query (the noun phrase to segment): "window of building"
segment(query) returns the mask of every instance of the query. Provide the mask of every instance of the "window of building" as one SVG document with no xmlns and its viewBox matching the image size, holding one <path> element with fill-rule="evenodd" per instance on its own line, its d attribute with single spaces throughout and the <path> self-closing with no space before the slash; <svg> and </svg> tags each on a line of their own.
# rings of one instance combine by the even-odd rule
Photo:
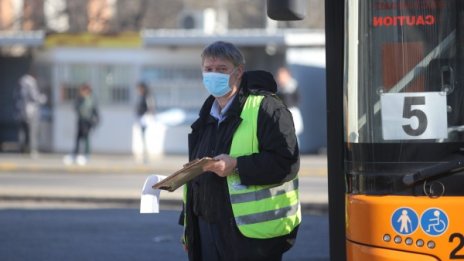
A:
<svg viewBox="0 0 464 261">
<path fill-rule="evenodd" d="M 58 82 L 60 86 L 59 101 L 64 103 L 72 102 L 77 98 L 78 94 L 78 89 L 81 84 L 86 83 L 90 83 L 92 76 L 92 70 L 91 66 L 84 64 L 62 64 L 57 66 L 56 70 L 57 74 Z"/>
<path fill-rule="evenodd" d="M 133 71 L 129 65 L 102 65 L 98 67 L 98 78 L 99 102 L 106 104 L 126 104 L 130 102 L 130 88 L 132 84 L 133 75 Z"/>
<path fill-rule="evenodd" d="M 189 110 L 195 110 L 199 109 L 208 94 L 202 85 L 201 70 L 198 66 L 184 67 L 147 66 L 142 69 L 142 78 L 149 86 L 155 98 L 157 109 L 161 110 L 175 108 L 179 108 Z"/>
<path fill-rule="evenodd" d="M 72 102 L 77 98 L 79 86 L 85 83 L 90 85 L 99 103 L 104 104 L 126 104 L 130 103 L 130 88 L 133 83 L 133 70 L 131 66 L 127 65 L 100 65 L 78 64 L 62 64 L 57 67 L 57 76 L 60 87 L 60 91 L 59 102 L 67 103 Z"/>
</svg>

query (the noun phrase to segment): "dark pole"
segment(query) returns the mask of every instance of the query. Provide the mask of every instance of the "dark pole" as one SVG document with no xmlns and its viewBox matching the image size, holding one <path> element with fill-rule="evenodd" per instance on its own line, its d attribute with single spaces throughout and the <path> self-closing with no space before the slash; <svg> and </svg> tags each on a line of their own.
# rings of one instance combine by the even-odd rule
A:
<svg viewBox="0 0 464 261">
<path fill-rule="evenodd" d="M 344 34 L 344 0 L 325 0 L 325 7 L 326 65 L 327 107 L 327 121 L 328 153 L 327 152 L 328 165 L 329 216 L 330 255 L 331 261 L 337 261 L 346 260 L 345 211 L 345 184 L 344 161 L 343 110 L 343 80 Z"/>
</svg>

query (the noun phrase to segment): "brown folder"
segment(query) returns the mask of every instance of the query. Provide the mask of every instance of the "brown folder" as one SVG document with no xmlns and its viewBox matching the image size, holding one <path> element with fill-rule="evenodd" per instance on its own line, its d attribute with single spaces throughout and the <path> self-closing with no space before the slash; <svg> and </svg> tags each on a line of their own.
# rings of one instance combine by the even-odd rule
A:
<svg viewBox="0 0 464 261">
<path fill-rule="evenodd" d="M 165 190 L 172 192 L 189 181 L 190 180 L 203 173 L 203 167 L 210 162 L 216 161 L 217 160 L 207 157 L 202 158 L 194 160 L 184 165 L 183 168 L 170 175 L 161 181 L 152 186 L 154 189 L 158 189 Z"/>
</svg>

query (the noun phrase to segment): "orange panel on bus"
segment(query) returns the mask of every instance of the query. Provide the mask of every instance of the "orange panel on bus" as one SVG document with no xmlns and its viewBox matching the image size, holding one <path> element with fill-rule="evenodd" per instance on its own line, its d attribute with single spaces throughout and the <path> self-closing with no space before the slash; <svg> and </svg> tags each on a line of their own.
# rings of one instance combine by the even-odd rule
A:
<svg viewBox="0 0 464 261">
<path fill-rule="evenodd" d="M 382 61 L 383 69 L 382 67 L 384 91 L 388 91 L 396 84 L 424 58 L 424 52 L 423 43 L 419 42 L 404 42 L 402 43 L 386 43 L 382 45 Z M 424 91 L 424 85 L 425 81 L 423 75 L 418 75 L 405 89 L 406 92 L 420 92 Z"/>
</svg>

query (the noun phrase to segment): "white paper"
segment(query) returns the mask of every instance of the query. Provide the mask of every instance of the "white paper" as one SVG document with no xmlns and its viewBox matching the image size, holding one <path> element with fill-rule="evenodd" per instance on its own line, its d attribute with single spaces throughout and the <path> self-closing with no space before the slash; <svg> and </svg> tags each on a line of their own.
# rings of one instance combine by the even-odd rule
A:
<svg viewBox="0 0 464 261">
<path fill-rule="evenodd" d="M 152 186 L 165 178 L 166 178 L 166 176 L 160 175 L 150 175 L 145 181 L 144 185 L 143 186 L 141 197 L 140 208 L 140 213 L 159 213 L 159 205 L 160 191 L 161 190 L 152 188 Z"/>
</svg>

